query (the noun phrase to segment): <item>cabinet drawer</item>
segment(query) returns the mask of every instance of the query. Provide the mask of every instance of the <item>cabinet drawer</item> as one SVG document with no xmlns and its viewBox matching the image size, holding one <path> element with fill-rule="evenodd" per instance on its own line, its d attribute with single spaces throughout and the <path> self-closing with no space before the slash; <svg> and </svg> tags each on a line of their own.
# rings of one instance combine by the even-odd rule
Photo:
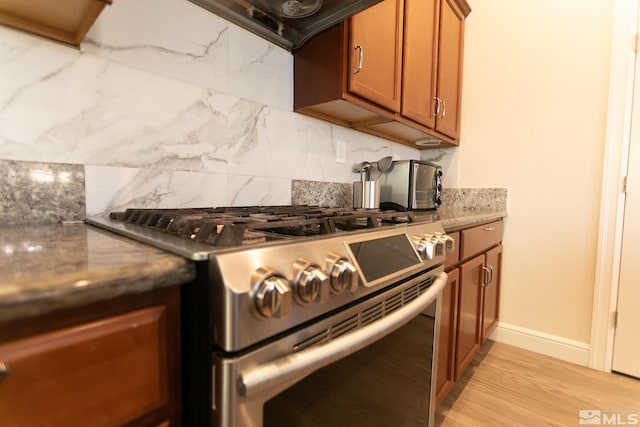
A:
<svg viewBox="0 0 640 427">
<path fill-rule="evenodd" d="M 0 379 L 0 418 L 5 425 L 30 425 L 69 426 L 73 425 L 112 426 L 125 424 L 166 403 L 169 395 L 168 363 L 166 306 L 155 306 L 81 325 L 6 343 L 0 345 L 0 361 L 9 366 L 11 372 Z"/>
<path fill-rule="evenodd" d="M 445 270 L 451 266 L 456 264 L 460 259 L 459 255 L 460 251 L 460 232 L 446 233 L 450 237 L 454 240 L 454 251 L 451 253 L 446 253 L 446 257 L 445 259 L 444 266 Z"/>
<path fill-rule="evenodd" d="M 491 223 L 486 224 L 467 229 L 461 231 L 461 242 L 460 255 L 461 259 L 465 259 L 481 252 L 497 244 L 502 241 L 503 233 L 503 221 L 496 221 Z"/>
</svg>

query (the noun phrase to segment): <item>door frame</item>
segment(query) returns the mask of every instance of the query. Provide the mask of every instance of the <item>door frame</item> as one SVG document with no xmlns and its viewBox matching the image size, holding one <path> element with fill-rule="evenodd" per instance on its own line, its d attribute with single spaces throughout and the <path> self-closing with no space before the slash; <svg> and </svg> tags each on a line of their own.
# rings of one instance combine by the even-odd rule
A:
<svg viewBox="0 0 640 427">
<path fill-rule="evenodd" d="M 640 0 L 615 0 L 612 27 L 612 39 L 607 122 L 605 144 L 598 237 L 590 348 L 589 355 L 589 367 L 610 373 L 613 361 L 614 319 L 617 303 L 624 213 L 625 195 L 623 191 L 623 180 L 627 173 L 631 128 L 631 114 L 633 105 L 634 79 L 637 72 L 640 79 L 640 69 L 635 70 Z"/>
</svg>

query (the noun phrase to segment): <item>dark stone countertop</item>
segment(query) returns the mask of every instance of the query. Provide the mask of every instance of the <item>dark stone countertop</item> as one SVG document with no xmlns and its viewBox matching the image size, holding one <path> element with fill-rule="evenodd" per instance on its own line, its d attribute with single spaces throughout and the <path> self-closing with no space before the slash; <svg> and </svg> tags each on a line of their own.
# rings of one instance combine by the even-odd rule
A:
<svg viewBox="0 0 640 427">
<path fill-rule="evenodd" d="M 0 321 L 32 316 L 63 308 L 78 306 L 123 295 L 148 291 L 159 287 L 180 285 L 192 281 L 195 277 L 195 265 L 186 259 L 98 228 L 82 224 L 20 225 L 0 227 Z M 506 211 L 487 209 L 483 210 L 442 208 L 435 211 L 427 211 L 416 214 L 416 220 L 439 221 L 446 230 L 450 231 L 499 219 L 506 216 Z"/>
<path fill-rule="evenodd" d="M 195 277 L 195 266 L 183 258 L 84 224 L 52 224 L 54 225 L 6 226 L 0 227 L 0 321 L 32 316 L 63 308 L 78 306 L 123 295 L 143 292 L 162 287 L 180 285 L 192 281 Z"/>
<path fill-rule="evenodd" d="M 503 210 L 489 208 L 485 209 L 446 208 L 442 207 L 434 211 L 426 211 L 419 213 L 414 213 L 416 220 L 437 221 L 441 224 L 446 231 L 451 231 L 501 219 L 507 216 L 507 212 Z"/>
</svg>

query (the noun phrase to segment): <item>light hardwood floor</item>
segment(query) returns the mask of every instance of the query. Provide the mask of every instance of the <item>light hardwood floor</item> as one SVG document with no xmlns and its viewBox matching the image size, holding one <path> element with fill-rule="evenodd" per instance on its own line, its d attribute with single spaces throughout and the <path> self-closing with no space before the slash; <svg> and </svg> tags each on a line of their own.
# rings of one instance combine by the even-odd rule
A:
<svg viewBox="0 0 640 427">
<path fill-rule="evenodd" d="M 608 374 L 500 343 L 488 341 L 436 411 L 435 425 L 444 427 L 521 426 L 579 426 L 579 410 L 599 410 L 608 417 L 619 416 L 615 421 L 634 421 L 629 415 L 635 413 L 640 423 L 640 380 L 634 379 L 617 374 Z M 613 411 L 622 411 L 616 415 Z"/>
</svg>

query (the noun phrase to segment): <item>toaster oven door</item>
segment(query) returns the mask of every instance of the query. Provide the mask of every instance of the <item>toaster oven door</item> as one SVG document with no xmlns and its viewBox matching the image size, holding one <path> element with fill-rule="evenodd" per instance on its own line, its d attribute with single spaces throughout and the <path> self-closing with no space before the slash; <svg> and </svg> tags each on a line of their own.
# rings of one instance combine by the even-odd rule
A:
<svg viewBox="0 0 640 427">
<path fill-rule="evenodd" d="M 413 188 L 411 204 L 413 209 L 436 209 L 440 204 L 440 193 L 442 188 L 441 181 L 442 172 L 440 168 L 430 164 L 414 163 L 413 168 L 411 187 Z"/>
</svg>

